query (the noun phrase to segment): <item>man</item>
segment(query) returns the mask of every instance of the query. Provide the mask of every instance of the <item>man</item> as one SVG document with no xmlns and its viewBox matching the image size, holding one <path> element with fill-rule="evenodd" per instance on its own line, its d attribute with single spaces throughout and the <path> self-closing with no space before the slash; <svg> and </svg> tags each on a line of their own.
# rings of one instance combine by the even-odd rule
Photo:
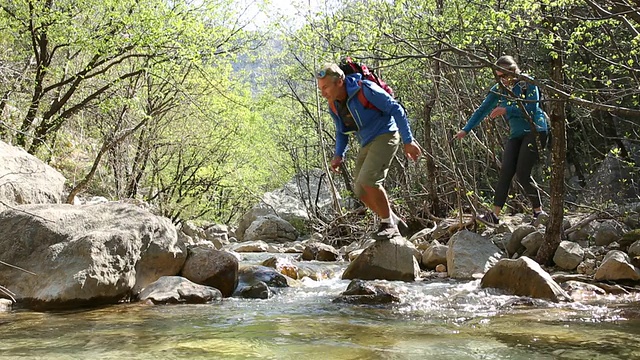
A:
<svg viewBox="0 0 640 360">
<path fill-rule="evenodd" d="M 401 233 L 405 237 L 408 228 L 405 222 L 392 212 L 387 194 L 382 185 L 387 175 L 389 167 L 402 139 L 406 156 L 415 162 L 421 154 L 421 149 L 413 137 L 403 107 L 374 82 L 362 79 L 361 74 L 356 73 L 346 76 L 337 64 L 327 63 L 317 72 L 316 76 L 322 96 L 328 100 L 331 115 L 335 123 L 336 131 L 336 141 L 334 157 L 331 162 L 331 169 L 338 173 L 347 149 L 348 134 L 355 133 L 361 146 L 356 162 L 354 191 L 356 196 L 381 219 L 380 227 L 373 237 L 378 240 L 389 239 Z"/>
</svg>

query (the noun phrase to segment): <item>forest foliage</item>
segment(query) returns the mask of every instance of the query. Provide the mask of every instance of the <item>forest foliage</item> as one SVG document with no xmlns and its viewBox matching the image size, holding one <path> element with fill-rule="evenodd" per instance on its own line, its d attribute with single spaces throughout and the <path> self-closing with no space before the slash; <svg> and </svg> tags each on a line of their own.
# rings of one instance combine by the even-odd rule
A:
<svg viewBox="0 0 640 360">
<path fill-rule="evenodd" d="M 259 3 L 247 7 L 231 0 L 175 1 L 153 0 L 6 0 L 0 6 L 0 140 L 22 147 L 57 168 L 66 176 L 72 196 L 101 195 L 111 199 L 137 198 L 151 203 L 175 221 L 194 219 L 232 224 L 266 192 L 279 187 L 293 175 L 326 168 L 326 159 L 332 155 L 334 132 L 325 101 L 317 93 L 314 72 L 322 63 L 351 56 L 366 64 L 391 84 L 408 112 L 414 134 L 427 153 L 419 163 L 411 164 L 398 153 L 386 185 L 399 213 L 418 222 L 482 208 L 490 203 L 507 128 L 504 121 L 486 121 L 463 142 L 449 142 L 482 100 L 495 80 L 493 63 L 498 56 L 510 53 L 543 90 L 545 108 L 550 113 L 554 138 L 567 147 L 551 150 L 538 177 L 547 204 L 553 196 L 561 197 L 564 204 L 602 206 L 602 200 L 583 196 L 606 159 L 614 158 L 621 169 L 619 199 L 638 199 L 640 99 L 640 4 L 633 0 L 492 0 L 479 2 L 464 0 L 292 0 L 293 13 L 268 12 L 268 21 L 256 28 L 248 15 Z M 507 207 L 516 212 L 527 208 L 516 186 Z M 346 196 L 350 180 L 348 171 L 332 179 Z M 552 188 L 550 175 L 555 173 L 566 188 Z M 352 169 L 354 156 L 349 157 L 347 168 Z"/>
</svg>

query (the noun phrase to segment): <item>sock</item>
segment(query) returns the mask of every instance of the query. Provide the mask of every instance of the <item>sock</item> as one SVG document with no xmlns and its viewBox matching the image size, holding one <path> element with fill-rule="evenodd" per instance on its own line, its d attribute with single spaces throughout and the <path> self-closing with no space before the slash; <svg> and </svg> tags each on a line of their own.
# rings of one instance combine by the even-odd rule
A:
<svg viewBox="0 0 640 360">
<path fill-rule="evenodd" d="M 389 218 L 385 218 L 381 219 L 382 224 L 383 223 L 387 223 L 394 224 L 392 217 L 387 217 Z"/>
<path fill-rule="evenodd" d="M 397 224 L 398 223 L 400 218 L 394 213 L 392 212 L 390 216 L 393 222 L 393 223 Z"/>
</svg>

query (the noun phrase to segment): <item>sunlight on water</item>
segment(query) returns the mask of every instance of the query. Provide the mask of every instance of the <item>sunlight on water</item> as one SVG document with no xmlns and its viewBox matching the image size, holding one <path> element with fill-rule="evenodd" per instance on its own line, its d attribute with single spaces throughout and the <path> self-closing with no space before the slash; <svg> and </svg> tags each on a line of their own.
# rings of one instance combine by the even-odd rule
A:
<svg viewBox="0 0 640 360">
<path fill-rule="evenodd" d="M 267 300 L 228 298 L 220 304 L 204 305 L 152 306 L 128 304 L 84 311 L 42 313 L 23 311 L 0 314 L 0 359 L 296 359 L 492 359 L 640 359 L 640 310 L 632 298 L 626 306 L 580 303 L 558 304 L 503 295 L 493 289 L 481 289 L 478 281 L 459 282 L 448 279 L 410 283 L 385 282 L 401 294 L 402 302 L 394 305 L 376 306 L 337 304 L 332 302 L 350 283 L 339 279 L 341 269 L 337 269 L 335 278 L 318 281 L 303 279 L 296 287 L 277 289 L 274 297 Z"/>
</svg>

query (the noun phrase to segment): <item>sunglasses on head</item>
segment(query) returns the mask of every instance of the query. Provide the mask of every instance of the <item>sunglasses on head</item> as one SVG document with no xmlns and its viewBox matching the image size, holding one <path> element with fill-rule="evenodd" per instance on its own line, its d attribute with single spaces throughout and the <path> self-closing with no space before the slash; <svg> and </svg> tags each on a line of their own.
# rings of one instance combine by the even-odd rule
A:
<svg viewBox="0 0 640 360">
<path fill-rule="evenodd" d="M 322 69 L 316 73 L 316 78 L 321 79 L 328 75 L 336 75 L 338 74 L 334 71 L 330 69 Z"/>
</svg>

